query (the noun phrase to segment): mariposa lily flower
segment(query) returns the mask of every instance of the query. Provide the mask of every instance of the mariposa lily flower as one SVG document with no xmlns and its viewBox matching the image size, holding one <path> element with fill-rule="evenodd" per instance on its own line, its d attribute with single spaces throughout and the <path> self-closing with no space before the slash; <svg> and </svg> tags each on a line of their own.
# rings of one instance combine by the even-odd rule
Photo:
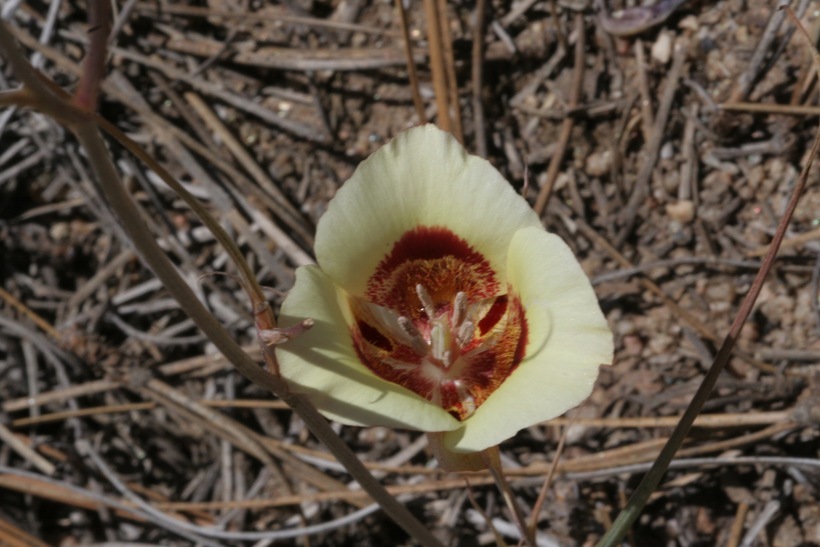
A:
<svg viewBox="0 0 820 547">
<path fill-rule="evenodd" d="M 318 265 L 298 268 L 295 285 L 281 307 L 280 324 L 291 325 L 312 317 L 314 328 L 276 348 L 280 369 L 294 391 L 304 394 L 329 418 L 351 425 L 408 428 L 434 433 L 440 448 L 436 455 L 480 452 L 514 435 L 518 430 L 558 416 L 583 401 L 590 394 L 600 365 L 612 362 L 613 339 L 588 279 L 565 242 L 546 231 L 530 207 L 486 160 L 470 155 L 448 134 L 428 125 L 406 131 L 364 161 L 334 197 L 318 225 L 315 248 Z"/>
</svg>

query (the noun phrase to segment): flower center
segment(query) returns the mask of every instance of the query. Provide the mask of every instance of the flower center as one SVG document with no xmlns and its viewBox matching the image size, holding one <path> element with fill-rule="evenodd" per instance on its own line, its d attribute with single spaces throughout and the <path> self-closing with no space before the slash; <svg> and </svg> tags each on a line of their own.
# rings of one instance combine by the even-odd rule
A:
<svg viewBox="0 0 820 547">
<path fill-rule="evenodd" d="M 448 411 L 459 420 L 469 417 L 512 372 L 523 357 L 527 331 L 523 307 L 513 293 L 499 295 L 499 285 L 487 260 L 446 228 L 423 228 L 409 232 L 395 244 L 392 252 L 384 259 L 371 279 L 364 298 L 350 297 L 350 305 L 354 320 L 351 330 L 355 348 L 362 362 L 378 376 L 407 388 Z"/>
</svg>

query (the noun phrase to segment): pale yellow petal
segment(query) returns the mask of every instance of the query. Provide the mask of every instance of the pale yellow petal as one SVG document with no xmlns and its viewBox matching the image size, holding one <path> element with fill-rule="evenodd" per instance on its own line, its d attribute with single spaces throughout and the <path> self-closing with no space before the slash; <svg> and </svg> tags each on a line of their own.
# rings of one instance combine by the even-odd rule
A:
<svg viewBox="0 0 820 547">
<path fill-rule="evenodd" d="M 444 438 L 447 445 L 458 451 L 477 451 L 495 445 L 516 434 L 519 430 L 555 417 L 578 405 L 589 396 L 598 375 L 599 366 L 611 364 L 613 356 L 613 338 L 589 281 L 570 249 L 559 237 L 536 228 L 527 228 L 516 233 L 512 240 L 509 253 L 509 278 L 515 292 L 519 294 L 525 310 L 529 331 L 527 349 L 524 359 L 512 374 L 477 410 L 465 423 L 464 428 L 447 433 Z"/>
<path fill-rule="evenodd" d="M 372 426 L 377 425 L 432 431 L 448 431 L 460 426 L 457 420 L 438 406 L 399 386 L 376 377 L 359 360 L 353 347 L 341 305 L 347 305 L 344 296 L 329 277 L 314 265 L 297 269 L 296 282 L 282 306 L 279 321 L 282 327 L 287 327 L 308 318 L 314 319 L 316 325 L 295 339 L 277 347 L 276 352 L 281 372 L 295 392 L 304 394 L 328 418 L 350 425 Z"/>
<path fill-rule="evenodd" d="M 352 177 L 337 193 L 318 225 L 315 250 L 319 264 L 334 280 L 351 293 L 361 295 L 371 274 L 402 235 L 419 226 L 445 226 L 487 258 L 504 284 L 507 263 L 507 251 L 512 234 L 525 226 L 541 226 L 538 218 L 498 171 L 483 159 L 468 155 L 453 137 L 430 124 L 405 131 L 362 163 Z"/>
</svg>

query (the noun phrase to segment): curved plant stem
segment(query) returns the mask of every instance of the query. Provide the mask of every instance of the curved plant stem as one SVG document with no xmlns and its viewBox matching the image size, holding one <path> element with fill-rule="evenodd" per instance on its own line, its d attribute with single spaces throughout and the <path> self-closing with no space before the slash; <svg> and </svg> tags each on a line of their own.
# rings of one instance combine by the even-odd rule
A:
<svg viewBox="0 0 820 547">
<path fill-rule="evenodd" d="M 685 412 L 656 460 L 633 494 L 624 510 L 620 513 L 610 529 L 600 541 L 597 547 L 613 547 L 618 544 L 631 527 L 647 502 L 652 492 L 656 489 L 675 454 L 682 444 L 692 425 L 712 391 L 722 370 L 727 363 L 742 327 L 751 312 L 773 263 L 800 198 L 806 186 L 811 168 L 820 148 L 820 128 L 818 128 L 812 148 L 795 186 L 785 211 L 759 270 L 714 361 Z M 812 42 L 790 8 L 786 8 L 787 13 L 796 25 L 804 34 L 808 46 L 813 55 L 816 71 L 820 71 L 820 57 Z"/>
<path fill-rule="evenodd" d="M 33 98 L 26 106 L 39 107 L 48 115 L 59 113 L 58 121 L 66 124 L 73 132 L 85 150 L 105 196 L 144 263 L 153 271 L 183 309 L 242 375 L 259 386 L 272 392 L 281 398 L 302 418 L 308 428 L 328 449 L 390 517 L 421 545 L 439 547 L 442 543 L 400 503 L 388 493 L 312 405 L 299 395 L 290 393 L 286 381 L 265 371 L 244 352 L 232 337 L 202 304 L 180 275 L 140 219 L 140 215 L 130 196 L 125 189 L 98 129 L 98 116 L 86 110 L 86 105 L 74 105 L 62 90 L 57 90 L 26 61 L 4 24 L 0 21 L 0 49 L 25 87 L 21 90 Z M 234 258 L 242 256 L 234 245 L 227 245 Z M 266 312 L 268 322 L 273 323 L 269 307 Z M 245 260 L 240 260 L 238 266 L 241 270 Z M 251 289 L 251 299 L 255 300 L 255 291 Z M 259 310 L 260 302 L 255 302 L 255 310 Z M 249 281 L 255 279 L 249 274 Z"/>
<path fill-rule="evenodd" d="M 730 358 L 734 346 L 742 328 L 752 310 L 777 253 L 800 197 L 805 187 L 811 166 L 820 146 L 820 131 L 818 131 L 810 155 L 796 184 L 785 212 L 779 224 L 770 247 L 749 291 L 744 299 L 732 325 L 714 361 L 689 405 L 650 470 L 644 477 L 608 532 L 598 543 L 598 547 L 615 547 L 631 527 L 639 515 L 649 498 L 660 482 L 676 452 L 682 444 L 693 423 L 712 391 L 721 372 Z"/>
<path fill-rule="evenodd" d="M 99 92 L 101 83 L 105 76 L 105 67 L 108 48 L 108 39 L 112 26 L 112 14 L 111 3 L 106 1 L 93 1 L 88 3 L 88 31 L 89 45 L 83 64 L 83 71 L 73 97 L 73 103 L 77 108 L 89 112 L 96 112 Z"/>
<path fill-rule="evenodd" d="M 413 537 L 423 545 L 440 545 L 433 535 L 382 487 L 312 405 L 300 396 L 290 392 L 284 379 L 268 373 L 247 356 L 233 339 L 200 302 L 167 258 L 153 237 L 142 225 L 139 214 L 121 183 L 118 175 L 96 126 L 92 121 L 72 128 L 88 155 L 95 173 L 101 182 L 106 199 L 122 222 L 125 230 L 145 263 L 150 267 L 195 323 L 246 378 L 282 398 L 302 419 L 311 432 L 326 446 L 370 495 L 389 515 Z"/>
<path fill-rule="evenodd" d="M 509 483 L 504 476 L 500 458 L 500 451 L 497 445 L 480 452 L 483 460 L 501 493 L 507 507 L 510 511 L 514 521 L 527 545 L 536 545 L 535 533 L 535 529 L 527 526 L 525 518 L 519 505 L 516 500 Z"/>
</svg>

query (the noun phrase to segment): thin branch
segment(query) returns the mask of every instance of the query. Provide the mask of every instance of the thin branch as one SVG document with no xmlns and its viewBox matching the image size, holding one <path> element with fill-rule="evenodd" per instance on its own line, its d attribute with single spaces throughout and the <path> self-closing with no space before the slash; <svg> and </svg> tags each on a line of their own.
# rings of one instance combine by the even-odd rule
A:
<svg viewBox="0 0 820 547">
<path fill-rule="evenodd" d="M 553 154 L 548 168 L 546 181 L 540 190 L 533 208 L 539 216 L 545 211 L 566 152 L 573 127 L 575 122 L 573 116 L 566 116 L 562 123 L 559 141 Z M 579 12 L 575 17 L 575 32 L 576 36 L 573 81 L 568 106 L 570 110 L 578 106 L 580 101 L 585 68 L 585 60 L 584 56 L 586 44 L 584 27 L 583 14 Z"/>
<path fill-rule="evenodd" d="M 96 112 L 97 100 L 101 84 L 105 76 L 105 67 L 108 50 L 108 40 L 112 26 L 112 17 L 111 2 L 105 0 L 88 2 L 88 31 L 89 43 L 87 53 L 83 62 L 83 72 L 75 92 L 73 102 L 79 108 L 88 112 Z"/>
<path fill-rule="evenodd" d="M 618 516 L 612 527 L 597 545 L 601 547 L 616 547 L 638 517 L 653 491 L 657 488 L 675 454 L 685 439 L 696 418 L 712 391 L 721 372 L 727 363 L 742 328 L 752 310 L 766 278 L 774 262 L 778 250 L 807 182 L 809 171 L 820 146 L 820 131 L 818 131 L 810 155 L 796 184 L 785 212 L 779 224 L 768 252 L 759 271 L 754 280 L 714 361 L 681 419 L 650 470 L 645 476 L 631 497 L 627 506 Z"/>
<path fill-rule="evenodd" d="M 452 122 L 450 116 L 450 110 L 446 71 L 443 56 L 443 48 L 436 0 L 423 0 L 424 7 L 427 23 L 428 45 L 433 83 L 438 114 L 437 118 L 438 126 L 443 130 L 452 133 Z"/>
<path fill-rule="evenodd" d="M 399 19 L 399 25 L 401 29 L 406 53 L 409 84 L 411 90 L 414 107 L 420 124 L 426 123 L 426 117 L 423 100 L 421 96 L 418 75 L 415 61 L 412 50 L 412 45 L 406 11 L 404 5 L 403 0 L 396 0 L 395 3 Z"/>
<path fill-rule="evenodd" d="M 461 112 L 458 91 L 458 85 L 455 68 L 452 34 L 447 11 L 447 0 L 437 0 L 436 5 L 438 13 L 439 29 L 441 40 L 444 64 L 447 83 L 448 102 L 450 106 L 450 110 L 447 116 L 452 116 L 453 128 L 452 132 L 458 141 L 463 144 L 464 140 L 463 135 Z"/>
<path fill-rule="evenodd" d="M 477 154 L 482 157 L 486 157 L 488 153 L 484 111 L 482 96 L 484 73 L 484 46 L 488 6 L 486 0 L 477 0 L 476 11 L 476 20 L 473 32 L 472 65 L 472 97 L 475 144 Z"/>
<path fill-rule="evenodd" d="M 328 423 L 307 400 L 289 391 L 286 381 L 263 370 L 242 351 L 233 338 L 199 301 L 194 293 L 180 276 L 151 234 L 143 228 L 140 217 L 123 185 L 119 182 L 119 176 L 93 120 L 73 127 L 74 133 L 87 152 L 107 200 L 122 222 L 125 230 L 144 261 L 172 294 L 189 316 L 245 378 L 281 397 L 299 415 L 307 426 L 337 458 L 360 484 L 396 523 L 423 545 L 441 545 L 429 530 L 425 527 L 376 480 L 351 450 L 332 429 Z M 237 266 L 244 264 L 242 259 Z"/>
</svg>

